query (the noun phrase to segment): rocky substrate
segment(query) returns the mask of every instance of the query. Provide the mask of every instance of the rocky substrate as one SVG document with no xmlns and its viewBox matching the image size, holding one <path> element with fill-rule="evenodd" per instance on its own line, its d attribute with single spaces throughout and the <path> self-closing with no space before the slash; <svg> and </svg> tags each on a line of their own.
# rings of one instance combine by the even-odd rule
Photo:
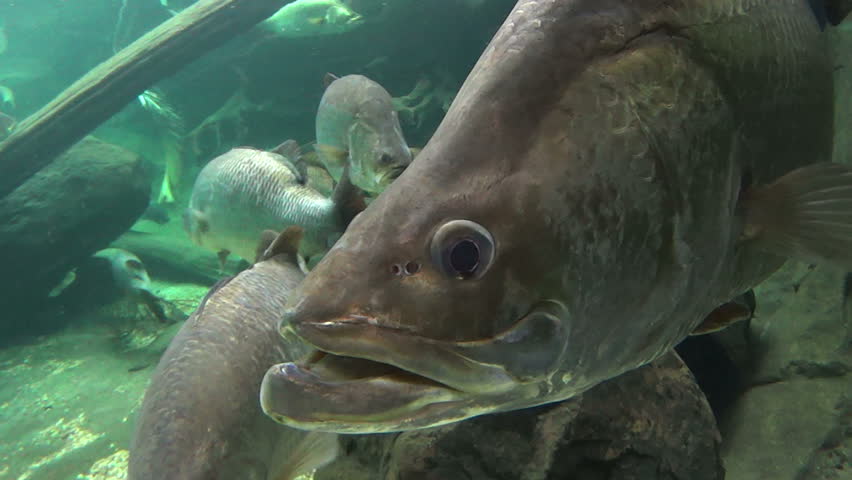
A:
<svg viewBox="0 0 852 480">
<path fill-rule="evenodd" d="M 785 268 L 757 290 L 758 314 L 745 333 L 746 343 L 740 338 L 723 337 L 733 358 L 737 358 L 744 376 L 744 391 L 722 418 L 720 423 L 723 436 L 723 453 L 730 480 L 819 480 L 852 478 L 852 379 L 852 359 L 848 339 L 850 326 L 842 311 L 843 272 L 827 267 L 813 267 L 798 263 L 789 263 Z"/>
</svg>

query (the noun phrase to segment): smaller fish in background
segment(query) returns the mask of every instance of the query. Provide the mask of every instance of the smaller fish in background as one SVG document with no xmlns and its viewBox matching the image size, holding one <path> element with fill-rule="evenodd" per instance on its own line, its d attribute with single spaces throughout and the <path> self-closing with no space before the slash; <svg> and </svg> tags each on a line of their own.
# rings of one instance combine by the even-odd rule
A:
<svg viewBox="0 0 852 480">
<path fill-rule="evenodd" d="M 316 150 L 324 166 L 335 181 L 340 181 L 344 168 L 348 167 L 352 183 L 366 192 L 373 194 L 379 194 L 404 171 L 412 161 L 413 155 L 404 138 L 392 97 L 381 85 L 362 75 L 348 75 L 343 77 L 327 74 L 325 78 L 326 89 L 319 105 L 316 118 Z"/>
<path fill-rule="evenodd" d="M 347 32 L 363 24 L 363 17 L 345 4 L 337 0 L 298 0 L 285 6 L 261 24 L 277 35 L 284 37 L 306 37 L 339 34 Z"/>
<path fill-rule="evenodd" d="M 294 224 L 305 229 L 305 235 L 299 249 L 303 260 L 322 256 L 344 230 L 353 216 L 364 208 L 363 194 L 347 180 L 337 183 L 330 199 L 307 185 L 303 170 L 296 167 L 297 158 L 287 158 L 277 153 L 245 147 L 230 150 L 209 162 L 197 176 L 192 192 L 189 205 L 184 214 L 184 227 L 194 244 L 217 253 L 222 264 L 232 253 L 249 262 L 254 261 L 257 239 L 265 229 L 278 231 Z M 285 142 L 277 150 L 298 156 L 298 144 Z"/>
<path fill-rule="evenodd" d="M 152 293 L 150 277 L 141 260 L 134 254 L 126 250 L 115 248 L 107 248 L 97 252 L 92 256 L 107 260 L 110 264 L 113 279 L 117 287 L 124 293 L 143 305 L 159 320 L 164 323 L 171 323 L 160 304 L 161 299 Z"/>
</svg>

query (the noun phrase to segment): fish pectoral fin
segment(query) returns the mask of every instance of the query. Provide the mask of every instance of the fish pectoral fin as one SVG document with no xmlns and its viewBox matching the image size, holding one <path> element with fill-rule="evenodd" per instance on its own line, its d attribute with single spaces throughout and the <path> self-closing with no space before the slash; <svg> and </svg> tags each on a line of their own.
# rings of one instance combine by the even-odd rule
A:
<svg viewBox="0 0 852 480">
<path fill-rule="evenodd" d="M 350 179 L 349 168 L 348 164 L 344 166 L 342 175 L 340 180 L 332 192 L 332 200 L 337 210 L 344 229 L 354 218 L 358 214 L 366 208 L 366 202 L 364 192 L 352 183 Z"/>
<path fill-rule="evenodd" d="M 322 144 L 315 144 L 314 148 L 321 159 L 327 168 L 331 166 L 338 169 L 342 169 L 348 162 L 349 152 L 346 150 L 331 146 Z"/>
<path fill-rule="evenodd" d="M 282 467 L 268 476 L 268 480 L 292 480 L 330 463 L 339 455 L 339 448 L 338 435 L 334 433 L 311 431 L 304 436 L 295 447 L 291 450 L 285 463 Z"/>
<path fill-rule="evenodd" d="M 299 245 L 303 236 L 304 231 L 301 226 L 291 225 L 277 235 L 259 257 L 257 262 L 270 259 L 281 256 L 281 258 L 292 263 L 292 265 L 298 266 L 300 257 L 299 252 Z"/>
<path fill-rule="evenodd" d="M 693 336 L 707 334 L 719 331 L 735 323 L 753 318 L 756 307 L 755 297 L 753 291 L 749 290 L 748 292 L 714 309 L 690 335 Z"/>
<path fill-rule="evenodd" d="M 254 263 L 258 263 L 266 259 L 265 255 L 264 255 L 267 250 L 272 244 L 280 233 L 270 229 L 267 229 L 262 232 L 257 246 L 255 250 L 255 258 Z"/>
<path fill-rule="evenodd" d="M 298 260 L 298 265 L 301 271 L 306 275 L 310 272 L 310 270 L 308 266 L 308 262 L 304 256 L 300 255 L 297 256 Z"/>
<path fill-rule="evenodd" d="M 224 249 L 217 252 L 217 258 L 219 263 L 220 271 L 220 272 L 224 272 L 228 256 L 230 255 L 230 251 L 228 250 L 224 250 Z"/>
<path fill-rule="evenodd" d="M 333 73 L 327 72 L 323 77 L 323 84 L 324 88 L 328 88 L 333 82 L 339 79 L 339 77 Z"/>
<path fill-rule="evenodd" d="M 762 250 L 787 257 L 839 264 L 852 271 L 852 168 L 836 163 L 819 163 L 797 169 L 783 176 L 770 185 L 753 188 L 744 192 L 741 201 L 746 223 L 740 241 L 751 242 Z"/>
<path fill-rule="evenodd" d="M 322 25 L 326 23 L 326 18 L 324 17 L 312 17 L 307 19 L 307 22 L 312 24 L 315 25 Z"/>
</svg>

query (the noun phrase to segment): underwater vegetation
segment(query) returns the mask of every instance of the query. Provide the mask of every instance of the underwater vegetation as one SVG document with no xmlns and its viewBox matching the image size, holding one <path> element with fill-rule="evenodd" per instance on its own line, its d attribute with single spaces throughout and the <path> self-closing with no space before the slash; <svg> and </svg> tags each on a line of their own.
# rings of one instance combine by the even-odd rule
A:
<svg viewBox="0 0 852 480">
<path fill-rule="evenodd" d="M 0 259 L 9 273 L 2 282 L 0 332 L 0 478 L 196 479 L 551 479 L 838 479 L 851 471 L 849 290 L 852 173 L 845 164 L 852 78 L 845 65 L 852 43 L 841 20 L 849 4 L 804 0 L 754 1 L 745 9 L 731 1 L 296 0 L 246 32 L 155 84 L 142 86 L 124 109 L 0 200 Z M 208 0 L 126 0 L 45 8 L 47 0 L 0 8 L 0 138 L 29 128 L 34 110 L 81 75 L 163 22 L 183 19 Z M 80 52 L 73 66 L 53 52 L 60 40 Z"/>
</svg>

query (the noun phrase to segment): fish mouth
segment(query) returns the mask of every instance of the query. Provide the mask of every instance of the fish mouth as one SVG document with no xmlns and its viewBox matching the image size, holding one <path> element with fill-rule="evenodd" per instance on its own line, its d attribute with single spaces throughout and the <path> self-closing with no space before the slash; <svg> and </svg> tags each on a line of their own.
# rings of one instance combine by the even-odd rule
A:
<svg viewBox="0 0 852 480">
<path fill-rule="evenodd" d="M 271 367 L 264 376 L 260 393 L 261 406 L 266 414 L 278 423 L 301 429 L 348 433 L 381 433 L 419 428 L 435 425 L 441 419 L 454 418 L 453 412 L 464 399 L 464 394 L 450 387 L 394 366 L 361 358 L 342 356 L 316 350 L 305 363 L 284 363 Z"/>
<path fill-rule="evenodd" d="M 261 404 L 265 413 L 278 422 L 295 428 L 343 433 L 380 433 L 436 426 L 499 410 L 511 403 L 539 392 L 538 382 L 551 371 L 556 362 L 548 345 L 539 345 L 540 336 L 517 334 L 541 325 L 537 318 L 530 322 L 525 318 L 509 331 L 490 339 L 470 342 L 443 341 L 418 336 L 408 331 L 379 325 L 375 320 L 362 317 L 350 317 L 326 322 L 300 322 L 282 325 L 281 333 L 286 339 L 297 338 L 316 349 L 305 361 L 284 363 L 271 367 L 264 377 L 261 389 Z M 517 350 L 528 340 L 547 351 L 545 364 L 538 359 L 532 362 Z M 531 368 L 541 375 L 524 375 Z M 513 357 L 504 363 L 503 357 Z"/>
<path fill-rule="evenodd" d="M 407 166 L 398 166 L 390 169 L 385 172 L 380 176 L 378 184 L 385 187 L 394 181 L 406 170 Z"/>
</svg>

